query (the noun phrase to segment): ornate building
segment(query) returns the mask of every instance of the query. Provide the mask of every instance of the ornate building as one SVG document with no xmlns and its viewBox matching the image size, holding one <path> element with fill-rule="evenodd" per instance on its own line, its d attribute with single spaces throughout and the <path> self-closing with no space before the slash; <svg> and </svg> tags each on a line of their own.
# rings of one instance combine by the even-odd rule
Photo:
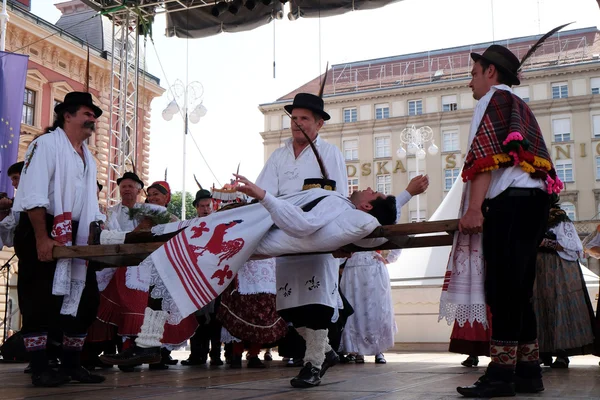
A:
<svg viewBox="0 0 600 400">
<path fill-rule="evenodd" d="M 52 125 L 54 118 L 53 109 L 56 103 L 62 101 L 67 92 L 83 91 L 86 78 L 87 54 L 89 44 L 90 61 L 89 74 L 89 91 L 95 101 L 105 112 L 98 120 L 96 131 L 87 143 L 98 164 L 98 181 L 105 186 L 100 195 L 101 203 L 105 205 L 107 198 L 108 167 L 111 143 L 109 121 L 110 121 L 112 28 L 107 17 L 99 15 L 79 0 L 74 0 L 56 4 L 62 15 L 55 25 L 46 21 L 29 12 L 29 0 L 13 1 L 9 0 L 8 11 L 10 18 L 7 30 L 6 51 L 29 55 L 26 87 L 24 95 L 15 94 L 15 101 L 24 101 L 20 138 L 19 160 L 22 160 L 29 143 L 47 127 Z M 160 85 L 159 79 L 140 69 L 138 97 L 138 130 L 135 143 L 127 143 L 136 151 L 136 171 L 145 182 L 148 178 L 150 142 L 150 102 L 165 91 Z M 14 268 L 11 273 L 10 307 L 14 313 L 17 309 L 16 278 L 18 272 Z M 4 283 L 0 283 L 0 318 L 3 318 L 4 294 L 5 290 Z M 0 262 L 4 262 L 12 256 L 12 250 L 5 248 L 0 254 Z M 11 327 L 15 328 L 20 325 L 18 315 L 13 315 Z M 16 259 L 10 262 L 16 269 Z"/>
</svg>

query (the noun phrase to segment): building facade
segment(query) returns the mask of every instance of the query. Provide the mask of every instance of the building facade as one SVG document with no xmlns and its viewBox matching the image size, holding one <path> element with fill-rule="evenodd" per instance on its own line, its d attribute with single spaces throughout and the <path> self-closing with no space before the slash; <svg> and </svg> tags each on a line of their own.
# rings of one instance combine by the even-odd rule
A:
<svg viewBox="0 0 600 400">
<path fill-rule="evenodd" d="M 470 52 L 482 53 L 491 43 L 481 43 L 460 47 L 351 63 L 332 66 L 328 74 L 325 89 L 325 109 L 332 117 L 319 132 L 323 139 L 339 147 L 346 160 L 349 191 L 370 188 L 389 194 L 400 193 L 416 173 L 427 173 L 430 178 L 430 186 L 425 194 L 411 200 L 403 211 L 401 223 L 428 219 L 437 208 L 459 175 L 466 151 L 471 119 L 476 102 L 468 85 L 472 66 Z M 521 85 L 513 88 L 514 92 L 528 103 L 536 116 L 559 175 L 565 184 L 565 189 L 561 194 L 561 205 L 575 222 L 582 237 L 596 227 L 600 208 L 600 35 L 596 27 L 563 32 L 547 41 L 524 66 Z M 435 258 L 431 249 L 410 249 L 402 253 L 411 260 L 390 267 L 392 294 L 399 331 L 395 341 L 398 349 L 446 350 L 451 328 L 443 322 L 438 323 L 439 298 L 447 256 Z M 290 136 L 290 120 L 283 108 L 299 92 L 318 93 L 320 76 L 274 102 L 259 106 L 264 115 L 264 160 Z M 417 128 L 429 126 L 433 132 L 433 140 L 439 151 L 434 155 L 428 154 L 418 162 L 414 155 L 400 157 L 397 151 L 401 145 L 400 134 L 404 129 L 413 125 Z M 507 45 L 520 59 L 540 36 L 511 38 L 497 43 Z M 599 260 L 583 260 L 591 271 L 585 278 L 593 301 L 598 295 Z M 426 152 L 431 143 L 426 143 L 422 146 Z M 420 270 L 415 264 L 425 264 Z"/>
<path fill-rule="evenodd" d="M 429 174 L 430 186 L 426 194 L 420 196 L 420 211 L 413 198 L 402 218 L 402 222 L 427 219 L 434 211 L 459 175 L 466 148 L 472 111 L 476 103 L 468 86 L 472 64 L 469 52 L 483 52 L 492 42 L 333 66 L 327 79 L 324 98 L 326 110 L 332 117 L 320 132 L 322 138 L 340 148 L 346 159 L 350 190 L 371 188 L 390 194 L 401 192 L 417 172 Z M 521 87 L 514 87 L 515 93 L 527 101 L 537 117 L 558 172 L 566 187 L 561 197 L 562 205 L 574 220 L 589 220 L 595 218 L 600 210 L 600 79 L 600 45 L 596 27 L 562 32 L 559 38 L 549 39 L 525 65 Z M 265 129 L 261 134 L 264 140 L 265 159 L 288 137 L 290 121 L 283 109 L 299 91 L 317 93 L 319 77 L 273 103 L 260 105 L 265 119 Z M 419 170 L 414 156 L 398 157 L 397 151 L 401 145 L 399 132 L 412 125 L 418 128 L 428 125 L 433 131 L 433 140 L 440 151 L 419 161 Z M 539 37 L 535 36 L 507 39 L 508 47 L 520 58 Z"/>
<path fill-rule="evenodd" d="M 87 142 L 98 167 L 98 181 L 105 186 L 100 195 L 101 204 L 106 206 L 107 190 L 110 137 L 111 57 L 112 30 L 110 21 L 104 16 L 93 16 L 98 14 L 79 0 L 66 1 L 56 5 L 63 15 L 54 25 L 29 12 L 29 0 L 9 1 L 8 5 L 9 20 L 7 30 L 6 51 L 29 55 L 25 94 L 15 94 L 15 101 L 23 101 L 23 113 L 19 141 L 19 160 L 23 160 L 27 147 L 36 136 L 44 132 L 45 128 L 52 125 L 54 120 L 54 106 L 63 100 L 67 93 L 73 91 L 83 91 L 86 79 L 88 43 L 89 47 L 89 90 L 95 103 L 103 109 L 103 115 L 98 119 L 96 131 Z M 156 77 L 144 71 L 141 75 L 138 93 L 138 131 L 134 143 L 128 143 L 135 148 L 137 164 L 136 169 L 142 180 L 147 181 L 149 172 L 150 130 L 150 104 L 153 99 L 162 95 L 164 91 Z M 8 309 L 12 315 L 10 327 L 17 330 L 20 325 L 17 302 L 16 281 L 18 277 L 17 261 L 14 257 L 11 262 L 9 300 Z M 6 275 L 0 281 L 0 319 L 4 316 L 6 280 Z M 12 249 L 4 248 L 0 253 L 0 264 L 5 262 L 13 256 Z"/>
</svg>

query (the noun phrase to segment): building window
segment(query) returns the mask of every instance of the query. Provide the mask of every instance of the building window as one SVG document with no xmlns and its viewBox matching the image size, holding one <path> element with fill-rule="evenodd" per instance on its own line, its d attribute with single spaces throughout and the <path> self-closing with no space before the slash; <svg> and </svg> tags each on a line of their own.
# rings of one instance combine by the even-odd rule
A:
<svg viewBox="0 0 600 400">
<path fill-rule="evenodd" d="M 343 111 L 344 123 L 355 122 L 357 121 L 357 108 L 344 108 Z"/>
<path fill-rule="evenodd" d="M 34 121 L 36 97 L 36 92 L 30 89 L 26 88 L 24 94 L 24 101 L 22 113 L 22 123 L 32 126 L 34 125 Z"/>
<path fill-rule="evenodd" d="M 564 203 L 560 203 L 560 208 L 564 210 L 567 215 L 571 220 L 571 221 L 575 221 L 576 219 L 576 210 L 575 205 L 569 202 L 562 202 Z"/>
<path fill-rule="evenodd" d="M 422 104 L 422 100 L 412 100 L 408 101 L 408 114 L 409 116 L 420 115 L 423 113 Z"/>
<path fill-rule="evenodd" d="M 596 115 L 592 116 L 592 130 L 593 128 L 592 137 L 595 138 L 600 138 L 600 115 Z"/>
<path fill-rule="evenodd" d="M 387 104 L 376 104 L 375 107 L 375 119 L 379 120 L 381 119 L 385 119 L 389 118 L 389 105 Z"/>
<path fill-rule="evenodd" d="M 354 161 L 358 160 L 358 140 L 354 139 L 356 140 L 347 140 L 343 141 L 343 148 L 344 156 L 346 161 Z"/>
<path fill-rule="evenodd" d="M 357 178 L 349 178 L 348 181 L 348 194 L 350 195 L 354 192 L 359 190 L 359 179 Z"/>
<path fill-rule="evenodd" d="M 456 130 L 451 130 L 447 131 L 442 131 L 442 151 L 444 152 L 459 151 L 460 149 L 459 132 Z"/>
<path fill-rule="evenodd" d="M 566 182 L 574 182 L 573 171 L 572 160 L 557 160 L 555 163 L 555 167 L 557 174 L 561 181 Z"/>
<path fill-rule="evenodd" d="M 596 77 L 597 78 L 591 78 L 591 93 L 594 94 L 600 94 L 600 78 Z"/>
<path fill-rule="evenodd" d="M 527 103 L 530 101 L 529 88 L 528 86 L 521 86 L 513 88 L 513 93 L 519 97 L 525 102 Z"/>
<path fill-rule="evenodd" d="M 450 190 L 455 181 L 459 175 L 461 169 L 457 168 L 452 168 L 454 169 L 444 169 L 444 190 Z"/>
<path fill-rule="evenodd" d="M 417 211 L 415 210 L 411 210 L 410 213 L 410 222 L 422 222 L 426 220 L 426 214 L 425 210 L 419 210 L 419 214 L 418 216 L 419 218 L 417 220 Z"/>
<path fill-rule="evenodd" d="M 391 139 L 388 135 L 384 137 L 375 137 L 375 158 L 391 157 Z"/>
<path fill-rule="evenodd" d="M 600 156 L 596 156 L 595 158 L 596 174 L 596 179 L 599 180 L 600 180 Z"/>
<path fill-rule="evenodd" d="M 445 112 L 450 111 L 454 111 L 458 109 L 457 104 L 457 96 L 455 95 L 449 95 L 445 96 L 442 96 L 442 111 Z"/>
<path fill-rule="evenodd" d="M 282 115 L 281 122 L 282 130 L 285 129 L 289 129 L 291 126 L 291 120 L 289 116 L 287 115 Z"/>
<path fill-rule="evenodd" d="M 554 142 L 563 142 L 571 140 L 570 131 L 570 119 L 566 118 L 562 119 L 556 119 L 552 120 L 552 128 L 553 132 Z"/>
<path fill-rule="evenodd" d="M 552 97 L 553 99 L 566 98 L 568 97 L 568 89 L 567 82 L 560 82 L 558 83 L 553 83 L 552 86 Z"/>
<path fill-rule="evenodd" d="M 378 175 L 376 178 L 376 184 L 377 192 L 382 193 L 387 195 L 392 193 L 392 185 L 391 174 L 387 174 L 383 175 Z"/>
</svg>

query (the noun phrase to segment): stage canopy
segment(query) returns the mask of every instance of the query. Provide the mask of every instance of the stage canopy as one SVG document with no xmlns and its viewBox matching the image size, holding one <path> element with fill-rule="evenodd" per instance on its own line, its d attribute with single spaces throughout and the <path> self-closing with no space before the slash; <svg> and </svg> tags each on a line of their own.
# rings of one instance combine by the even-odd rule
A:
<svg viewBox="0 0 600 400">
<path fill-rule="evenodd" d="M 290 19 L 327 17 L 343 14 L 350 11 L 376 9 L 402 0 L 298 0 L 281 2 L 281 0 L 232 0 L 222 1 L 188 0 L 83 0 L 86 4 L 110 17 L 111 11 L 124 7 L 134 7 L 139 14 L 150 21 L 155 15 L 166 14 L 167 24 L 166 35 L 170 37 L 174 36 L 182 38 L 199 38 L 211 36 L 224 32 L 239 32 L 251 30 L 269 23 L 275 19 L 290 18 Z M 285 5 L 289 5 L 289 16 L 284 16 Z"/>
</svg>

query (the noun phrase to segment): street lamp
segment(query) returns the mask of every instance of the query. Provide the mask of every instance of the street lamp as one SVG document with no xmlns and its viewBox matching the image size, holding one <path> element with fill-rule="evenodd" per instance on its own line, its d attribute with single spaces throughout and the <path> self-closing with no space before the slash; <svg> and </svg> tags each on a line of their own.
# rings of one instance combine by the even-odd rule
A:
<svg viewBox="0 0 600 400">
<path fill-rule="evenodd" d="M 181 219 L 185 221 L 186 215 L 186 192 L 185 188 L 186 158 L 186 138 L 188 130 L 188 121 L 194 124 L 198 123 L 202 117 L 206 115 L 207 110 L 203 103 L 203 96 L 204 90 L 201 83 L 195 81 L 185 85 L 181 80 L 176 80 L 170 88 L 168 95 L 170 102 L 168 106 L 163 110 L 162 114 L 163 120 L 170 121 L 176 113 L 180 113 L 184 119 L 183 152 L 183 167 Z M 191 113 L 187 112 L 192 109 Z"/>
<path fill-rule="evenodd" d="M 400 140 L 406 147 L 406 151 L 402 145 L 397 151 L 397 156 L 403 160 L 407 155 L 407 153 L 415 156 L 416 175 L 419 175 L 419 160 L 424 160 L 427 154 L 424 149 L 425 145 L 430 142 L 431 143 L 427 150 L 429 154 L 434 155 L 438 153 L 439 149 L 434 143 L 433 132 L 429 126 L 424 126 L 418 129 L 413 125 L 406 128 L 400 133 Z M 417 222 L 420 222 L 420 210 L 419 195 L 417 195 Z"/>
</svg>

